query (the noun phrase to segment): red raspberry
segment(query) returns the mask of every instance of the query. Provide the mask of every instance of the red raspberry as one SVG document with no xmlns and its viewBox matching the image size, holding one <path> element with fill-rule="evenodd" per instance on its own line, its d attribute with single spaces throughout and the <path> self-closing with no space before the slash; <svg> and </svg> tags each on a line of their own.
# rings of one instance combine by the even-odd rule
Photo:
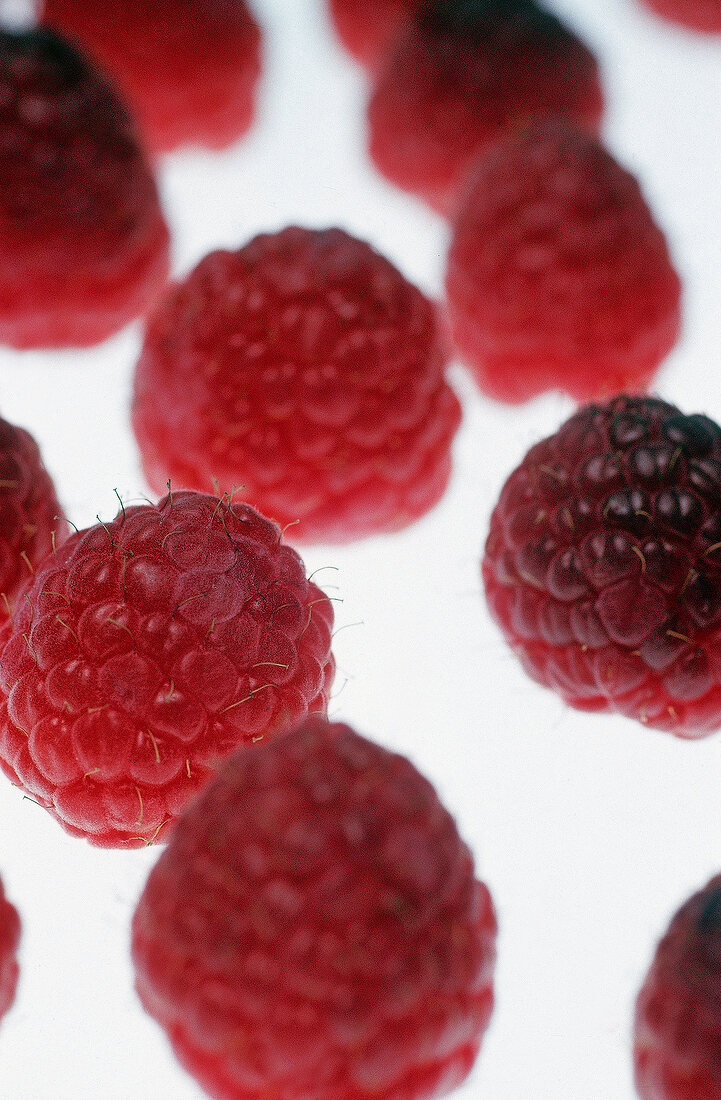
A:
<svg viewBox="0 0 721 1100">
<path fill-rule="evenodd" d="M 10 616 L 14 605 L 30 585 L 35 569 L 45 556 L 66 538 L 68 530 L 59 505 L 52 480 L 44 467 L 37 444 L 28 432 L 0 419 L 0 624 L 4 624 Z"/>
<path fill-rule="evenodd" d="M 586 46 L 558 19 L 529 0 L 437 0 L 422 7 L 397 42 L 378 79 L 369 106 L 370 154 L 379 170 L 396 185 L 420 196 L 443 215 L 453 213 L 466 177 L 481 150 L 527 119 L 562 114 L 595 131 L 600 123 L 603 105 L 597 62 Z"/>
<path fill-rule="evenodd" d="M 642 0 L 647 7 L 664 18 L 696 31 L 708 33 L 721 33 L 721 0 Z"/>
<path fill-rule="evenodd" d="M 82 44 L 112 76 L 135 113 L 149 147 L 160 154 L 184 145 L 198 145 L 221 150 L 233 143 L 251 127 L 255 109 L 255 93 L 261 69 L 261 31 L 244 0 L 113 0 L 112 5 L 90 0 L 45 0 L 44 20 Z"/>
<path fill-rule="evenodd" d="M 326 709 L 333 669 L 330 649 L 332 606 L 316 586 L 306 580 L 302 562 L 294 550 L 282 543 L 279 529 L 248 506 L 195 493 L 171 493 L 156 506 L 127 507 L 112 521 L 72 535 L 38 570 L 0 656 L 0 682 L 7 695 L 0 708 L 0 765 L 10 779 L 42 805 L 70 832 L 103 847 L 136 847 L 162 838 L 189 799 L 213 773 L 218 760 L 244 744 L 270 737 L 313 710 Z"/>
<path fill-rule="evenodd" d="M 70 46 L 45 29 L 22 32 L 0 31 L 0 239 L 0 340 L 19 348 L 91 345 L 101 341 L 144 312 L 167 280 L 169 236 L 160 208 L 156 187 L 128 116 L 107 83 Z"/>
<path fill-rule="evenodd" d="M 719 997 L 721 982 L 721 876 L 717 876 L 682 906 L 658 947 L 651 967 L 640 991 L 636 1007 L 634 1060 L 636 1088 L 642 1100 L 721 1100 L 721 1001 Z"/>
<path fill-rule="evenodd" d="M 721 724 L 721 428 L 703 415 L 684 416 L 675 407 L 655 399 L 619 396 L 603 407 L 589 406 L 576 413 L 554 435 L 533 447 L 506 483 L 492 517 L 482 572 L 490 610 L 531 676 L 580 709 L 615 711 L 685 738 L 703 737 Z"/>
<path fill-rule="evenodd" d="M 163 1025 L 181 1062 L 212 1096 L 226 1100 L 426 1100 L 454 1089 L 470 1072 L 492 1009 L 496 922 L 488 889 L 474 878 L 472 856 L 429 782 L 406 760 L 360 737 L 347 727 L 314 719 L 270 745 L 234 755 L 181 820 L 148 881 L 134 917 L 132 943 L 138 993 L 146 1009 Z"/>
<path fill-rule="evenodd" d="M 21 931 L 20 919 L 16 910 L 5 897 L 2 883 L 0 881 L 0 1018 L 4 1016 L 11 1007 L 15 997 L 19 973 L 17 954 Z"/>
<path fill-rule="evenodd" d="M 377 68 L 398 30 L 399 24 L 416 8 L 420 7 L 423 0 L 376 0 L 371 4 L 359 4 L 357 0 L 329 0 L 330 12 L 337 32 L 345 47 L 362 65 L 371 70 Z"/>
<path fill-rule="evenodd" d="M 500 400 L 519 403 L 547 389 L 562 389 L 579 401 L 646 389 L 658 365 L 678 339 L 680 327 L 680 282 L 671 262 L 663 233 L 655 223 L 635 178 L 622 168 L 598 142 L 559 119 L 536 124 L 506 140 L 483 158 L 460 210 L 452 238 L 446 282 L 449 311 L 456 345 L 485 393 Z"/>
<path fill-rule="evenodd" d="M 202 490 L 242 484 L 244 498 L 282 525 L 297 523 L 296 540 L 340 542 L 375 533 L 394 531 L 419 518 L 439 500 L 450 477 L 450 445 L 460 419 L 460 405 L 444 379 L 446 348 L 440 337 L 436 308 L 389 263 L 367 245 L 336 229 L 321 231 L 291 228 L 274 235 L 261 235 L 237 252 L 213 252 L 176 288 L 150 321 L 136 376 L 133 421 L 149 483 L 157 491 L 169 480 Z"/>
</svg>

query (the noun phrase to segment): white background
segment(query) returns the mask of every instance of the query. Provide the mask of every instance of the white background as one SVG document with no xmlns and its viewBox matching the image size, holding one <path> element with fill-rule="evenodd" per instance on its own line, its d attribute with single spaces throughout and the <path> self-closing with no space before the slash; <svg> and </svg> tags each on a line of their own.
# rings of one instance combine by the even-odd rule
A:
<svg viewBox="0 0 721 1100">
<path fill-rule="evenodd" d="M 631 1100 L 630 1036 L 633 1001 L 659 935 L 682 900 L 721 867 L 721 735 L 698 744 L 682 743 L 623 719 L 577 714 L 525 678 L 484 610 L 478 567 L 490 510 L 507 475 L 534 440 L 552 432 L 572 408 L 566 400 L 551 396 L 510 412 L 479 397 L 458 366 L 451 375 L 466 408 L 450 491 L 434 513 L 405 533 L 344 548 L 305 550 L 307 570 L 331 567 L 317 578 L 337 598 L 337 680 L 331 714 L 409 755 L 434 780 L 477 856 L 478 870 L 493 892 L 500 919 L 497 1007 L 476 1070 L 457 1100 Z M 163 1034 L 136 1002 L 128 953 L 129 918 L 157 851 L 107 852 L 66 836 L 52 818 L 3 781 L 0 785 L 0 873 L 22 917 L 21 981 L 16 1005 L 0 1027 L 0 1095 L 11 1100 L 200 1100 L 201 1092 L 177 1065 Z M 161 183 L 174 238 L 175 270 L 183 273 L 214 246 L 239 246 L 256 232 L 295 223 L 318 226 L 340 224 L 375 244 L 430 293 L 440 290 L 448 230 L 439 219 L 377 178 L 365 158 L 363 136 L 364 80 L 333 42 L 320 0 L 254 0 L 266 33 L 266 62 L 259 122 L 249 139 L 225 155 L 183 154 L 165 161 Z M 658 393 L 690 411 L 721 415 L 721 39 L 702 39 L 659 22 L 628 0 L 555 0 L 555 9 L 579 27 L 602 61 L 608 97 L 607 142 L 639 176 L 669 238 L 685 283 L 686 335 L 658 378 Z M 115 487 L 129 501 L 146 491 L 127 421 L 131 379 L 140 336 L 134 328 L 90 353 L 0 355 L 0 414 L 36 435 L 69 516 L 81 526 L 116 513 Z"/>
</svg>

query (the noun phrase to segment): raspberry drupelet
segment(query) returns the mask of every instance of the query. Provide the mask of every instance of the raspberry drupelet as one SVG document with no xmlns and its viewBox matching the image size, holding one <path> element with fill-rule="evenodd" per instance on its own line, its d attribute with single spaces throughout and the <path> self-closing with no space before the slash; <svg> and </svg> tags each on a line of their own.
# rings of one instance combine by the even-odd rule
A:
<svg viewBox="0 0 721 1100">
<path fill-rule="evenodd" d="M 240 746 L 271 737 L 311 712 L 326 710 L 334 665 L 329 646 L 333 615 L 330 602 L 306 576 L 300 556 L 282 541 L 279 529 L 247 505 L 192 492 L 172 492 L 156 505 L 125 506 L 114 520 L 73 534 L 37 568 L 32 586 L 15 615 L 0 655 L 0 684 L 5 694 L 0 711 L 0 765 L 8 777 L 54 816 L 70 832 L 103 847 L 137 847 L 163 838 L 191 796 L 208 780 L 219 760 Z"/>
<path fill-rule="evenodd" d="M 716 34 L 721 33 L 721 0 L 642 0 L 646 7 L 663 18 L 692 30 L 703 33 Z"/>
<path fill-rule="evenodd" d="M 169 265 L 169 234 L 161 211 L 156 185 L 131 120 L 109 83 L 70 45 L 45 28 L 26 31 L 0 30 L 0 318 L 0 341 L 18 348 L 88 346 L 101 342 L 147 310 L 166 282 Z"/>
<path fill-rule="evenodd" d="M 347 726 L 315 718 L 270 744 L 235 754 L 181 819 L 146 885 L 133 919 L 132 948 L 138 993 L 145 1008 L 164 1027 L 179 1059 L 213 1097 L 231 1100 L 425 1100 L 444 1095 L 467 1078 L 492 1012 L 496 922 L 489 890 L 474 877 L 473 858 L 430 783 L 408 761 L 359 736 Z"/>
<path fill-rule="evenodd" d="M 716 876 L 701 890 L 689 899 L 676 914 L 658 947 L 636 1002 L 634 1045 L 635 1084 L 641 1100 L 721 1100 L 721 1065 L 719 1058 L 721 1033 L 721 876 Z"/>
<path fill-rule="evenodd" d="M 619 392 L 643 392 L 680 335 L 681 287 L 663 233 L 654 220 L 637 181 L 592 137 L 562 120 L 547 120 L 525 127 L 482 157 L 456 218 L 448 260 L 446 280 L 448 307 L 455 345 L 483 391 L 495 399 L 517 404 L 549 389 L 563 390 L 579 401 L 605 399 Z"/>
<path fill-rule="evenodd" d="M 21 933 L 21 924 L 17 911 L 5 896 L 3 886 L 0 881 L 0 1019 L 6 1014 L 14 1002 L 19 974 L 19 968 L 17 956 Z"/>
<path fill-rule="evenodd" d="M 394 267 L 366 244 L 337 229 L 319 231 L 294 227 L 257 237 L 240 250 L 213 252 L 171 292 L 150 320 L 135 379 L 133 423 L 148 481 L 156 492 L 168 481 L 200 490 L 242 485 L 243 498 L 284 527 L 292 523 L 294 542 L 342 542 L 404 528 L 432 508 L 442 496 L 451 474 L 451 443 L 460 420 L 460 404 L 443 377 L 448 353 L 436 307 Z"/>
<path fill-rule="evenodd" d="M 251 126 L 255 113 L 255 99 L 262 65 L 260 28 L 244 0 L 114 0 L 110 5 L 92 0 L 45 0 L 44 20 L 78 42 L 105 68 L 137 117 L 146 145 L 155 153 L 165 153 L 186 145 L 221 150 L 236 142 Z"/>
<path fill-rule="evenodd" d="M 366 68 L 372 71 L 379 66 L 400 25 L 413 11 L 421 6 L 423 0 L 376 0 L 371 4 L 359 4 L 357 0 L 329 0 L 330 13 L 337 33 L 348 52 Z"/>
<path fill-rule="evenodd" d="M 27 431 L 0 419 L 0 625 L 7 623 L 17 602 L 32 583 L 35 570 L 45 556 L 64 541 L 68 531 L 52 480 L 44 466 L 37 443 Z"/>
<path fill-rule="evenodd" d="M 684 416 L 676 407 L 654 398 L 618 396 L 605 406 L 588 406 L 571 417 L 556 434 L 535 445 L 506 482 L 492 516 L 482 569 L 490 611 L 531 677 L 558 692 L 567 703 L 582 710 L 618 712 L 686 739 L 702 737 L 721 727 L 721 428 L 703 415 Z"/>
<path fill-rule="evenodd" d="M 603 98 L 597 62 L 585 44 L 557 18 L 531 0 L 433 0 L 420 8 L 398 36 L 377 78 L 368 109 L 370 155 L 379 171 L 397 186 L 419 196 L 443 215 L 453 215 L 472 165 L 486 147 L 530 119 L 561 115 L 596 133 L 603 112 Z"/>
</svg>

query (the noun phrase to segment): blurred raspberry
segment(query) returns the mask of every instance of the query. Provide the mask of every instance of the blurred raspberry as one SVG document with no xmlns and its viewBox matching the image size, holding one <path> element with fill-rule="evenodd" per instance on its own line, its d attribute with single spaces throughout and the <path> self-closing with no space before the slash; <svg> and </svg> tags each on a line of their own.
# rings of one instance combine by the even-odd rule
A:
<svg viewBox="0 0 721 1100">
<path fill-rule="evenodd" d="M 436 0 L 422 7 L 396 42 L 378 78 L 369 106 L 370 154 L 380 172 L 398 186 L 419 196 L 444 215 L 452 215 L 472 165 L 486 146 L 529 119 L 561 114 L 596 132 L 604 107 L 596 60 L 586 46 L 562 22 L 530 0 Z"/>
<path fill-rule="evenodd" d="M 721 1038 L 721 876 L 717 876 L 682 906 L 658 947 L 652 965 L 640 991 L 636 1006 L 634 1055 L 636 1088 L 642 1100 L 721 1100 L 721 1063 L 719 1059 Z"/>
<path fill-rule="evenodd" d="M 427 512 L 444 493 L 451 471 L 450 446 L 460 419 L 460 405 L 444 379 L 447 351 L 440 334 L 436 308 L 387 261 L 368 246 L 337 229 L 321 231 L 290 228 L 274 235 L 261 235 L 237 252 L 213 252 L 172 292 L 149 323 L 135 381 L 133 422 L 149 484 L 158 492 L 170 476 L 173 483 L 204 490 L 242 485 L 243 498 L 284 526 L 294 523 L 293 540 L 338 542 L 403 528 Z"/>
<path fill-rule="evenodd" d="M 707 33 L 721 33 L 721 0 L 642 0 L 646 7 L 666 19 L 695 31 Z"/>
<path fill-rule="evenodd" d="M 68 532 L 52 481 L 43 464 L 37 444 L 28 432 L 0 419 L 0 624 L 4 624 L 11 614 L 14 605 L 31 584 L 35 570 L 44 557 L 63 542 Z"/>
<path fill-rule="evenodd" d="M 4 1016 L 12 1005 L 15 997 L 19 973 L 19 968 L 17 958 L 17 950 L 20 942 L 21 926 L 17 911 L 7 900 L 4 894 L 3 886 L 0 881 L 0 1018 Z"/>
<path fill-rule="evenodd" d="M 474 878 L 472 857 L 432 787 L 405 758 L 390 753 L 343 726 L 314 719 L 272 744 L 234 755 L 183 818 L 151 874 L 134 916 L 132 946 L 138 992 L 146 1009 L 165 1027 L 178 1057 L 211 1095 L 226 1100 L 427 1100 L 450 1092 L 471 1070 L 492 1010 L 496 923 L 488 889 Z"/>
<path fill-rule="evenodd" d="M 147 146 L 160 154 L 188 144 L 223 150 L 249 130 L 254 117 L 256 88 L 261 70 L 261 31 L 244 0 L 114 0 L 110 5 L 93 0 L 45 0 L 44 20 L 83 45 L 110 74 L 138 118 Z"/>
<path fill-rule="evenodd" d="M 567 703 L 582 710 L 615 711 L 684 738 L 702 737 L 721 727 L 721 429 L 704 415 L 683 416 L 676 407 L 655 399 L 622 396 L 603 406 L 586 406 L 567 421 L 556 434 L 534 446 L 506 483 L 492 517 L 482 569 L 490 611 L 531 677 L 558 692 Z"/>
<path fill-rule="evenodd" d="M 370 70 L 375 69 L 383 57 L 405 16 L 422 5 L 423 0 L 373 0 L 373 4 L 359 4 L 357 0 L 329 0 L 330 11 L 337 33 L 346 49 L 363 65 Z"/>
<path fill-rule="evenodd" d="M 91 345 L 100 342 L 145 311 L 167 281 L 169 240 L 153 177 L 138 144 L 133 124 L 107 83 L 69 45 L 45 29 L 20 32 L 0 31 L 0 340 L 19 348 Z"/>
<path fill-rule="evenodd" d="M 565 390 L 578 402 L 646 389 L 657 367 L 676 342 L 680 328 L 680 282 L 670 258 L 664 235 L 655 223 L 635 178 L 622 168 L 598 142 L 560 119 L 538 123 L 507 139 L 482 159 L 457 216 L 449 255 L 446 283 L 449 311 L 455 344 L 484 392 L 500 401 L 522 402 L 547 389 Z"/>
<path fill-rule="evenodd" d="M 273 736 L 311 711 L 326 709 L 334 665 L 330 652 L 332 605 L 307 577 L 296 551 L 282 543 L 278 528 L 246 505 L 195 493 L 172 493 L 158 504 L 124 508 L 115 520 L 74 534 L 38 568 L 27 598 L 18 609 L 0 657 L 0 684 L 7 695 L 0 708 L 0 765 L 11 780 L 47 809 L 70 832 L 103 847 L 135 847 L 162 839 L 185 805 L 213 773 L 219 760 L 240 746 Z"/>
</svg>

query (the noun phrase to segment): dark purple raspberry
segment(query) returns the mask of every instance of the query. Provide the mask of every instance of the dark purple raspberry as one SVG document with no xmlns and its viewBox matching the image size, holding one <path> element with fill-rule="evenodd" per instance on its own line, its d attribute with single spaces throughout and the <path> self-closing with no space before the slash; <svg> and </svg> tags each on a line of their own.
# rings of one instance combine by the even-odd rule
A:
<svg viewBox="0 0 721 1100">
<path fill-rule="evenodd" d="M 642 1100 L 721 1100 L 721 922 L 721 876 L 717 876 L 685 903 L 674 917 L 658 948 L 637 1000 L 635 1017 L 634 1058 L 636 1088 Z"/>
<path fill-rule="evenodd" d="M 507 481 L 492 516 L 482 568 L 489 608 L 531 677 L 558 692 L 568 704 L 585 710 L 616 711 L 684 738 L 703 737 L 721 726 L 721 429 L 704 415 L 684 416 L 677 408 L 658 399 L 620 396 L 603 406 L 590 405 L 572 416 L 556 434 L 534 446 Z"/>
</svg>

